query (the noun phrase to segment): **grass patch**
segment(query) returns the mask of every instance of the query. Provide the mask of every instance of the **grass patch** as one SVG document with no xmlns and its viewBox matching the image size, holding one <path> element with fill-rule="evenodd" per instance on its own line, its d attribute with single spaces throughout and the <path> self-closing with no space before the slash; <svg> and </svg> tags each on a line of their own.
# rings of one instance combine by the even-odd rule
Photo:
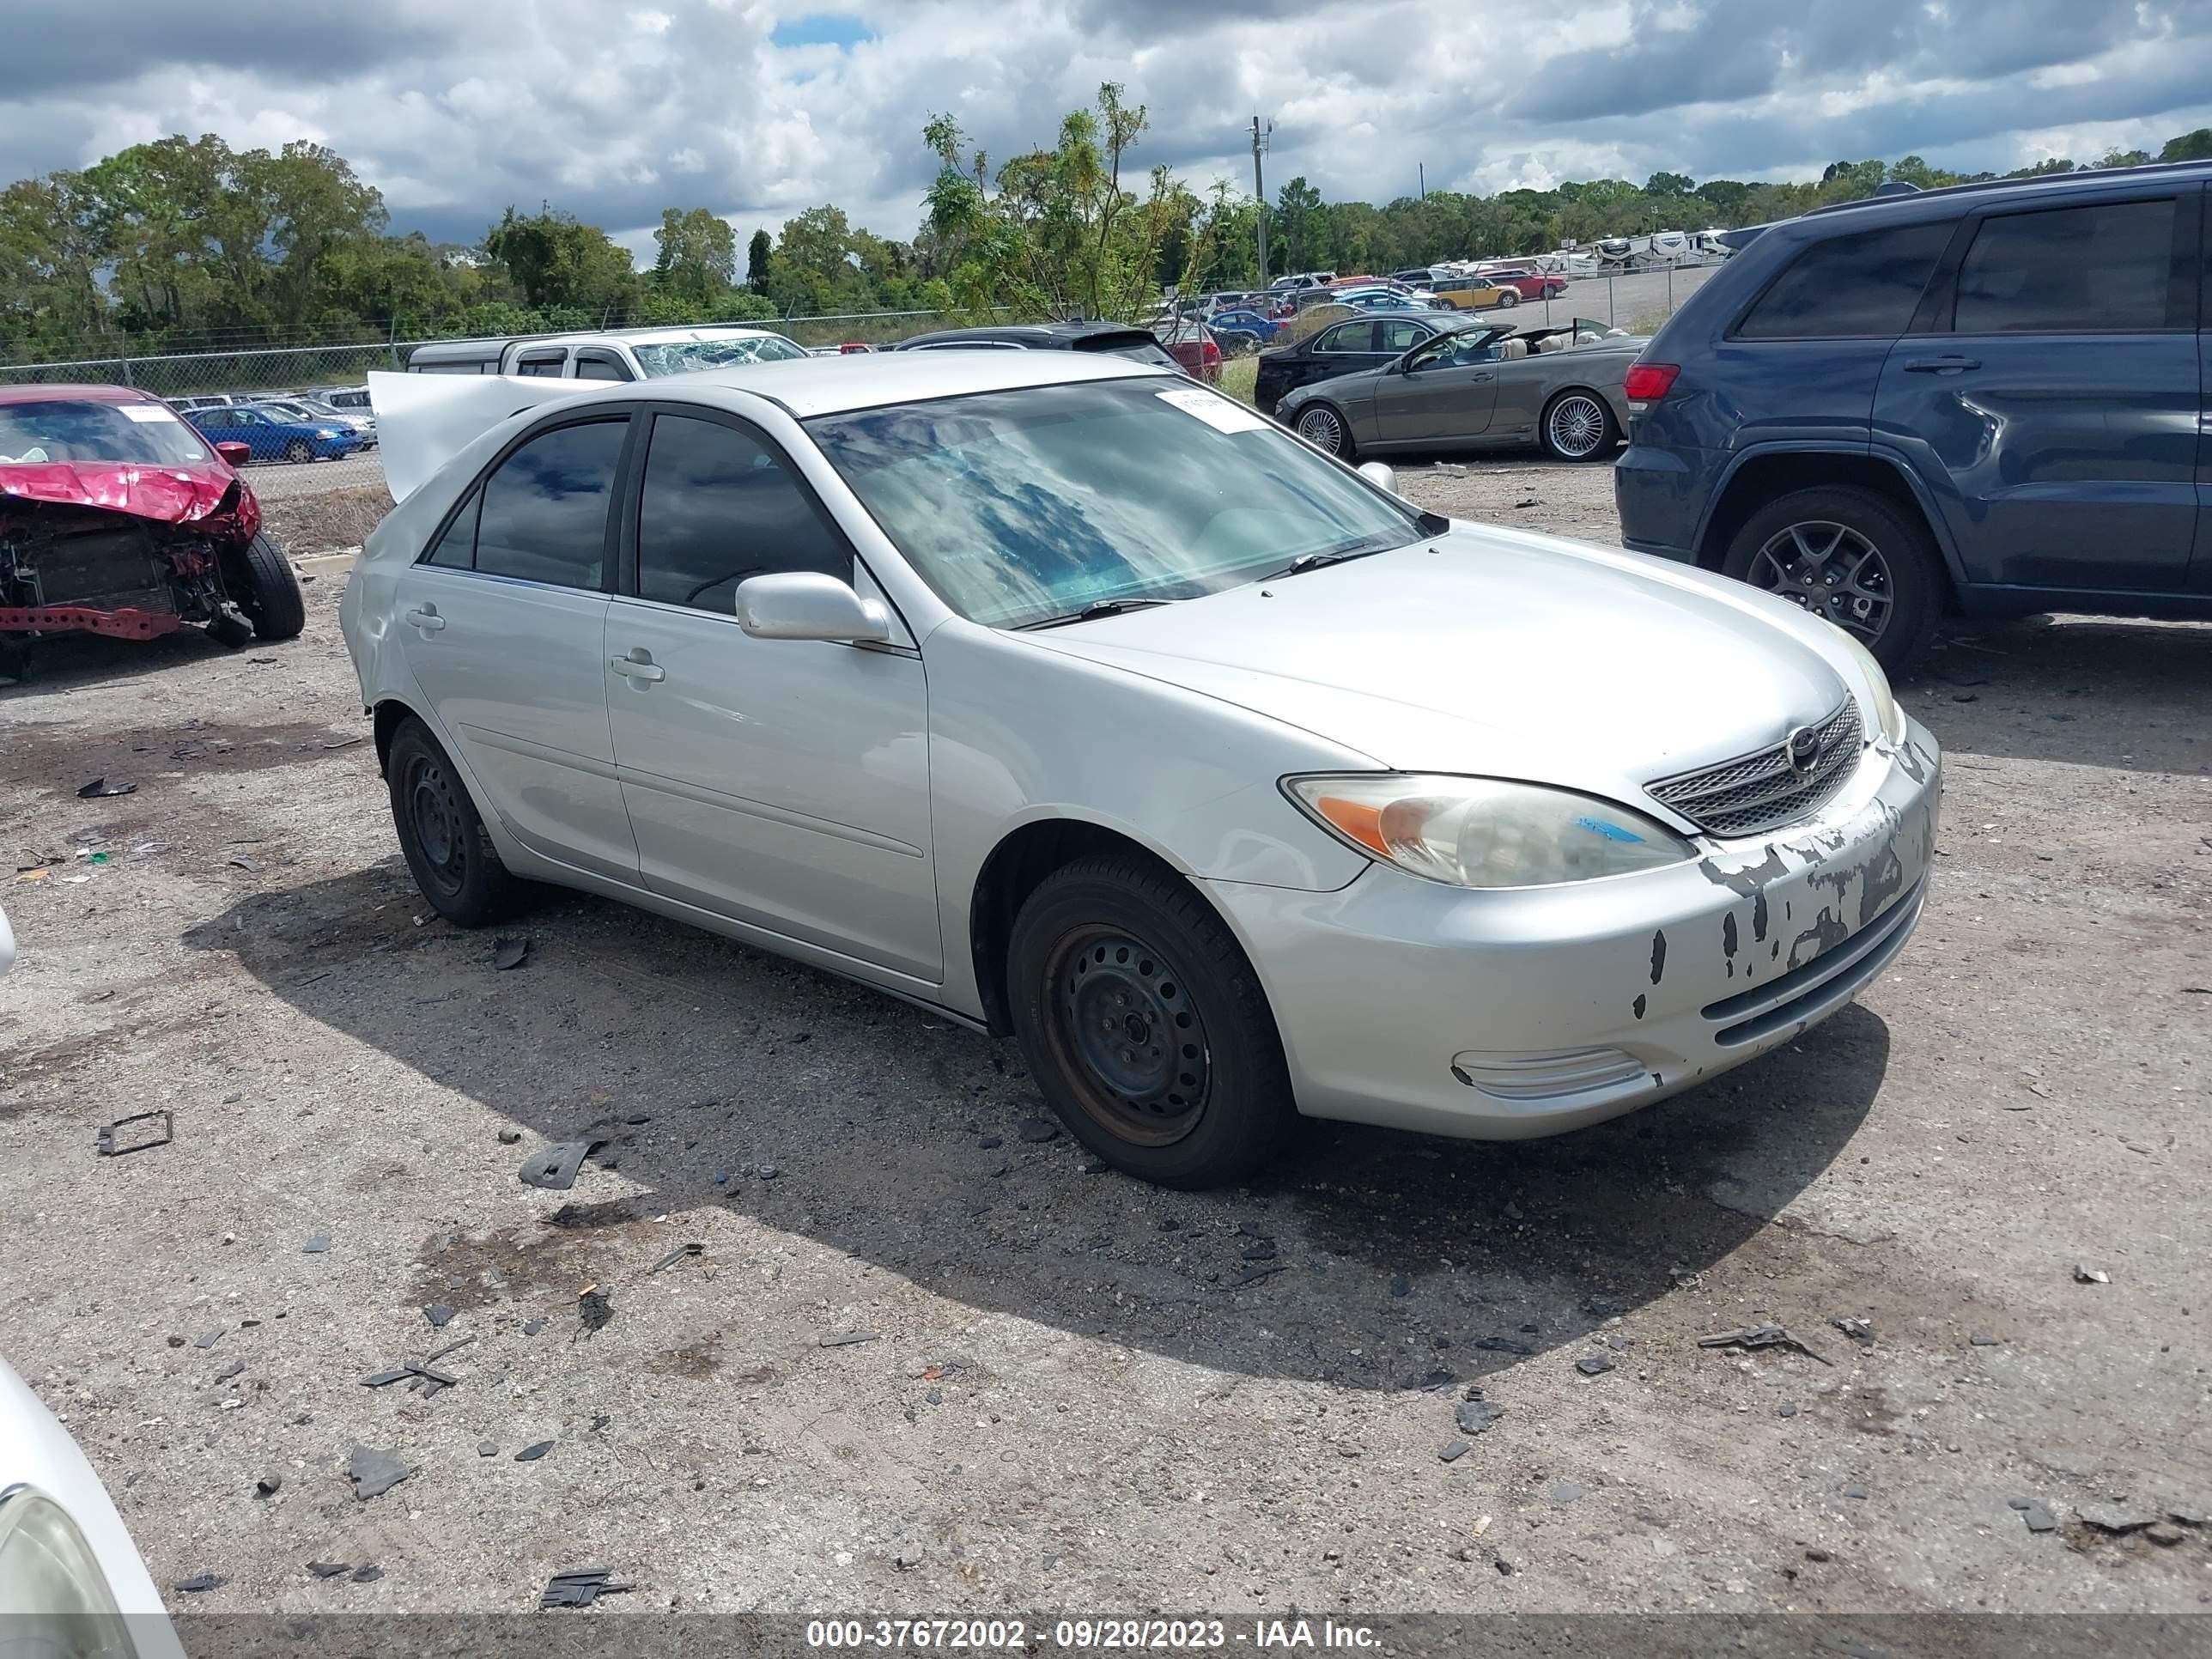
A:
<svg viewBox="0 0 2212 1659">
<path fill-rule="evenodd" d="M 378 483 L 261 501 L 263 520 L 268 533 L 288 555 L 302 556 L 359 546 L 393 505 L 386 485 Z"/>
<path fill-rule="evenodd" d="M 1256 356 L 1230 360 L 1222 365 L 1218 389 L 1224 393 L 1249 405 L 1255 401 L 1257 366 L 1257 359 Z"/>
</svg>

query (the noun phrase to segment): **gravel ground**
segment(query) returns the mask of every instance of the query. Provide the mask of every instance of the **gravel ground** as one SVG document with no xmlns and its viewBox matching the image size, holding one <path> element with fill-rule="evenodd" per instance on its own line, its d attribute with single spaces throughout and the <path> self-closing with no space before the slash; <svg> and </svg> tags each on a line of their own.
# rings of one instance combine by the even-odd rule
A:
<svg viewBox="0 0 2212 1659">
<path fill-rule="evenodd" d="M 0 1003 L 0 1164 L 13 1177 L 0 1343 L 87 1447 L 165 1585 L 205 1572 L 228 1582 L 176 1602 L 196 1610 L 523 1609 L 555 1571 L 604 1565 L 639 1583 L 627 1609 L 1127 1610 L 2191 1610 L 2212 1597 L 2212 1471 L 2205 1434 L 2212 1039 L 2212 629 L 2062 618 L 1957 637 L 1905 695 L 1948 747 L 1949 796 L 1933 897 L 1914 945 L 1857 1005 L 1765 1060 L 1614 1125 L 1551 1141 L 1490 1147 L 1326 1127 L 1260 1186 L 1190 1197 L 1091 1172 L 1066 1135 L 1032 1139 L 1039 1104 L 1013 1051 L 840 981 L 599 901 L 554 894 L 514 926 L 528 959 L 496 972 L 491 940 L 429 920 L 397 856 L 324 580 L 298 642 L 227 655 L 195 637 L 54 647 L 32 684 L 0 691 L 0 844 L 58 862 L 1 889 L 24 953 Z M 1440 508 L 1610 539 L 1604 470 L 1481 462 L 1407 470 L 1407 489 Z M 522 1186 L 516 1168 L 547 1139 L 590 1133 L 610 1142 L 567 1194 Z M 152 1106 L 175 1112 L 174 1144 L 112 1160 L 94 1156 L 95 1125 Z M 360 1379 L 465 1337 L 434 1400 Z M 356 1498 L 344 1471 L 356 1445 L 394 1452 L 412 1474 L 381 1497 Z M 1772 1319 L 1808 1349 L 1704 1350 L 1698 1337 Z M 1474 1385 L 1504 1413 L 1450 1463 L 1455 1413 Z M 374 1583 L 311 1576 L 310 1561 L 380 1566 Z M 78 799 L 94 775 L 138 785 L 118 799 Z M 612 1318 L 589 1330 L 578 1292 L 596 1286 Z"/>
</svg>

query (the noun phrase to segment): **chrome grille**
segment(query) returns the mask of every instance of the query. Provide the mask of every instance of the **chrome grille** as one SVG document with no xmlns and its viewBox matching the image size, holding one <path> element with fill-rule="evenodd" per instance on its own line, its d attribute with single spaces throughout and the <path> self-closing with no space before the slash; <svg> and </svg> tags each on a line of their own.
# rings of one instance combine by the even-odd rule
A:
<svg viewBox="0 0 2212 1659">
<path fill-rule="evenodd" d="M 1724 838 L 1756 835 L 1788 824 L 1814 811 L 1838 788 L 1860 757 L 1863 731 L 1856 703 L 1850 698 L 1813 729 L 1820 739 L 1817 757 L 1809 770 L 1800 773 L 1790 762 L 1787 738 L 1746 756 L 1708 768 L 1656 781 L 1645 786 L 1652 798 L 1680 813 L 1709 834 Z"/>
</svg>

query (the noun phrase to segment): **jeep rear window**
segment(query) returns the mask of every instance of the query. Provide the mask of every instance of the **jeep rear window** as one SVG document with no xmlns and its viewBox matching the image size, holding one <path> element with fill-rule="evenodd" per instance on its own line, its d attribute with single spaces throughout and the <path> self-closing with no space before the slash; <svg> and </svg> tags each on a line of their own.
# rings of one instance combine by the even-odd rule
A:
<svg viewBox="0 0 2212 1659">
<path fill-rule="evenodd" d="M 1955 228 L 1954 221 L 1895 226 L 1822 240 L 1804 249 L 1767 289 L 1734 331 L 1744 339 L 1805 339 L 1895 337 L 1905 332 L 1923 291 Z"/>
</svg>

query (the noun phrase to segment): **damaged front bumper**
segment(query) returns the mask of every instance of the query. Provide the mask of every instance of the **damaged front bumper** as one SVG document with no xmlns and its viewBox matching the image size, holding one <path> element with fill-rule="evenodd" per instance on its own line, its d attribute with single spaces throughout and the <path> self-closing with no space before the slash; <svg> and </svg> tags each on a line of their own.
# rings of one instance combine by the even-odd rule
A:
<svg viewBox="0 0 2212 1659">
<path fill-rule="evenodd" d="M 1300 1109 L 1309 1115 L 1463 1137 L 1514 1139 L 1571 1130 L 1646 1104 L 1765 1053 L 1838 1010 L 1896 957 L 1920 915 L 1940 807 L 1940 751 L 1929 733 L 1911 722 L 1903 745 L 1869 745 L 1856 772 L 1818 815 L 1769 836 L 1703 843 L 1699 860 L 1657 871 L 1552 887 L 1485 891 L 1441 886 L 1379 865 L 1334 893 L 1208 882 L 1264 982 L 1284 1043 Z"/>
</svg>

